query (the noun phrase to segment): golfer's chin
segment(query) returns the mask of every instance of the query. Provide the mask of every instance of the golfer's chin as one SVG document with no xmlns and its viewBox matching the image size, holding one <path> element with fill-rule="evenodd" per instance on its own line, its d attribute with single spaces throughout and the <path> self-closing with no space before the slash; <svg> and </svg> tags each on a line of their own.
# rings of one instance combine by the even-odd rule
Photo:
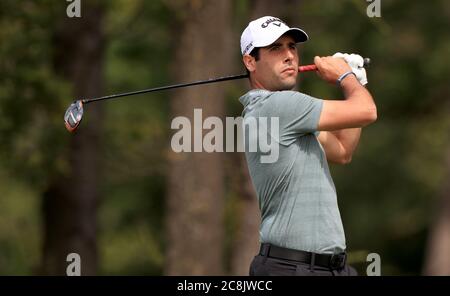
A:
<svg viewBox="0 0 450 296">
<path fill-rule="evenodd" d="M 280 81 L 279 85 L 279 89 L 277 90 L 291 90 L 295 87 L 296 83 L 296 78 L 294 77 L 289 77 Z"/>
</svg>

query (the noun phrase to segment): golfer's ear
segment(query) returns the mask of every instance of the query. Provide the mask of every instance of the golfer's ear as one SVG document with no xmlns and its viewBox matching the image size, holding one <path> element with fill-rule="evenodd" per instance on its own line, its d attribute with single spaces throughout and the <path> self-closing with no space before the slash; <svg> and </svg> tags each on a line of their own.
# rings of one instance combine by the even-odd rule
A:
<svg viewBox="0 0 450 296">
<path fill-rule="evenodd" d="M 256 62 L 255 58 L 247 54 L 243 56 L 243 62 L 246 67 L 247 68 L 249 72 L 253 72 L 255 70 L 255 66 Z"/>
</svg>

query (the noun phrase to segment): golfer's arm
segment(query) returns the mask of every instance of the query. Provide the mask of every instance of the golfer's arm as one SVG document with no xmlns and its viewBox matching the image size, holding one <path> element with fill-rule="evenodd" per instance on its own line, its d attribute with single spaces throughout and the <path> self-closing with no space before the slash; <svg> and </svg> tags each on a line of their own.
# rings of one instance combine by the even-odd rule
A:
<svg viewBox="0 0 450 296">
<path fill-rule="evenodd" d="M 334 131 L 351 128 L 361 128 L 377 120 L 377 111 L 376 106 L 371 95 L 365 87 L 361 85 L 353 75 L 349 75 L 343 80 L 341 85 L 346 100 L 323 100 L 323 104 L 318 126 L 318 131 Z"/>
<path fill-rule="evenodd" d="M 374 122 L 377 117 L 376 106 L 372 97 L 365 87 L 364 88 L 352 74 L 343 80 L 341 86 L 346 100 L 339 101 L 329 100 L 324 100 L 317 130 L 321 131 L 318 138 L 325 151 L 328 161 L 341 164 L 349 163 L 358 144 L 362 127 Z"/>
<path fill-rule="evenodd" d="M 318 139 L 324 149 L 328 161 L 333 163 L 340 164 L 347 164 L 351 162 L 353 154 L 359 142 L 361 132 L 361 128 L 353 128 L 349 129 L 345 129 L 336 131 L 324 131 L 319 133 Z"/>
</svg>

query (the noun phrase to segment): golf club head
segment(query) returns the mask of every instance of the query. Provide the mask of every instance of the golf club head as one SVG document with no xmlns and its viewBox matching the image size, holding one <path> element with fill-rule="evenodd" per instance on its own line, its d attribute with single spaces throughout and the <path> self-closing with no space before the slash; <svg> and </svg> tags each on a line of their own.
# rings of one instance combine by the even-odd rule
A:
<svg viewBox="0 0 450 296">
<path fill-rule="evenodd" d="M 66 111 L 64 118 L 65 126 L 68 131 L 71 132 L 75 131 L 76 129 L 79 125 L 82 119 L 83 113 L 83 105 L 81 101 L 77 100 L 70 105 Z"/>
</svg>

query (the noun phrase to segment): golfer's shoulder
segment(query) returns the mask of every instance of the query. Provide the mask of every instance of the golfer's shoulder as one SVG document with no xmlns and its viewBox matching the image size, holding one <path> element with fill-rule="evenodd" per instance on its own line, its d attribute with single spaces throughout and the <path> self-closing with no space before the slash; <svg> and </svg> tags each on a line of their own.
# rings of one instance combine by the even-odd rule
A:
<svg viewBox="0 0 450 296">
<path fill-rule="evenodd" d="M 271 91 L 259 89 L 250 91 L 240 98 L 241 103 L 244 105 L 244 109 L 248 111 L 256 110 L 265 116 L 282 116 L 286 113 L 290 113 L 294 112 L 297 113 L 304 109 L 310 109 L 311 106 L 316 104 L 320 101 L 306 94 L 296 91 L 289 90 L 277 91 Z"/>
<path fill-rule="evenodd" d="M 300 105 L 314 103 L 320 103 L 321 100 L 301 92 L 288 90 L 283 90 L 285 91 L 279 91 L 271 92 L 271 99 L 272 103 L 289 108 L 289 106 L 296 105 Z"/>
</svg>

